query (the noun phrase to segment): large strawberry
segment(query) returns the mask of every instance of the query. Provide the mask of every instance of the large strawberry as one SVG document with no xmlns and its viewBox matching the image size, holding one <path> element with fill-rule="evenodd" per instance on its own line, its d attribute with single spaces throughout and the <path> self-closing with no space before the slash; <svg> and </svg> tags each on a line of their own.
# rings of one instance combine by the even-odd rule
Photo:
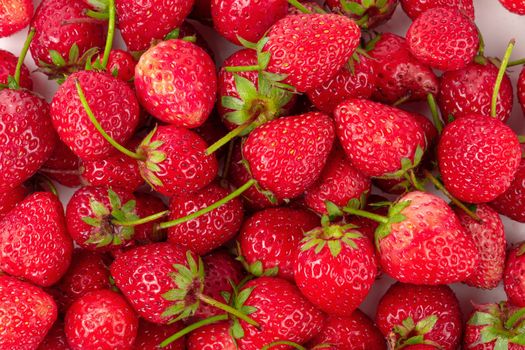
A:
<svg viewBox="0 0 525 350">
<path fill-rule="evenodd" d="M 137 95 L 143 107 L 156 118 L 167 123 L 192 128 L 202 125 L 210 114 L 214 106 L 217 87 L 217 80 L 214 63 L 210 57 L 204 50 L 193 43 L 177 39 L 173 39 L 157 44 L 142 55 L 136 67 L 134 83 Z"/>
<path fill-rule="evenodd" d="M 414 20 L 422 13 L 429 9 L 437 7 L 446 7 L 458 9 L 473 20 L 475 16 L 474 9 L 473 0 L 400 0 L 403 9 L 412 20 Z"/>
<path fill-rule="evenodd" d="M 254 179 L 266 190 L 271 191 L 278 199 L 293 198 L 299 196 L 317 180 L 326 162 L 331 149 L 335 134 L 332 119 L 327 115 L 315 112 L 288 117 L 273 120 L 256 128 L 248 137 L 243 146 L 243 155 L 249 166 Z"/>
<path fill-rule="evenodd" d="M 159 344 L 172 335 L 181 330 L 183 326 L 180 322 L 169 325 L 160 325 L 140 320 L 137 337 L 130 350 L 159 350 L 160 348 Z M 182 338 L 162 348 L 168 350 L 185 350 L 185 345 L 184 338 Z"/>
<path fill-rule="evenodd" d="M 399 2 L 399 0 L 374 0 L 370 1 L 364 0 L 358 0 L 354 1 L 350 0 L 327 0 L 326 4 L 331 11 L 336 12 L 340 12 L 348 16 L 355 21 L 361 27 L 367 29 L 373 28 L 387 21 L 392 17 Z"/>
<path fill-rule="evenodd" d="M 438 159 L 440 171 L 447 190 L 454 196 L 460 200 L 472 203 L 482 203 L 491 201 L 509 189 L 518 169 L 521 158 L 521 151 L 519 141 L 513 130 L 497 119 L 476 114 L 471 114 L 456 120 L 448 125 L 443 131 L 438 147 Z"/>
<path fill-rule="evenodd" d="M 42 286 L 49 286 L 57 282 L 66 271 L 70 263 L 73 249 L 73 245 L 71 239 L 67 233 L 62 204 L 55 195 L 45 192 L 38 192 L 29 196 L 6 215 L 0 222 L 0 270 Z"/>
<path fill-rule="evenodd" d="M 513 220 L 520 222 L 525 222 L 525 158 L 522 158 L 517 172 L 509 188 L 502 194 L 489 204 L 490 206 L 495 209 L 498 213 L 506 216 Z"/>
<path fill-rule="evenodd" d="M 7 37 L 19 31 L 28 25 L 33 15 L 33 2 L 30 0 L 11 0 L 8 2 L 4 2 L 0 8 L 0 37 Z"/>
<path fill-rule="evenodd" d="M 212 350 L 216 349 L 225 350 L 238 350 L 234 337 L 231 334 L 231 326 L 229 322 L 223 321 L 200 328 L 192 332 L 189 336 L 186 343 L 187 350 Z"/>
<path fill-rule="evenodd" d="M 419 286 L 400 283 L 395 283 L 384 295 L 379 302 L 375 321 L 384 336 L 389 338 L 397 345 L 396 349 L 401 349 L 410 344 L 428 344 L 446 350 L 456 350 L 461 339 L 462 323 L 462 316 L 458 300 L 451 289 L 447 286 Z"/>
<path fill-rule="evenodd" d="M 23 186 L 19 186 L 5 191 L 0 191 L 0 220 L 12 209 L 20 202 L 26 197 L 28 190 Z"/>
<path fill-rule="evenodd" d="M 81 161 L 78 156 L 71 151 L 68 146 L 58 139 L 53 150 L 53 151 L 45 163 L 39 168 L 38 172 L 54 180 L 62 185 L 69 187 L 76 187 L 81 185 L 81 180 L 80 176 L 81 170 Z"/>
<path fill-rule="evenodd" d="M 513 13 L 520 15 L 525 15 L 525 4 L 520 0 L 499 0 L 502 5 L 508 10 Z"/>
<path fill-rule="evenodd" d="M 522 307 L 525 307 L 525 243 L 522 243 L 511 250 L 508 255 L 504 275 L 504 283 L 505 291 L 508 297 L 509 301 L 515 305 Z"/>
<path fill-rule="evenodd" d="M 8 77 L 10 76 L 14 77 L 17 63 L 19 58 L 7 51 L 0 49 L 0 84 L 8 85 Z M 30 73 L 25 63 L 21 68 L 20 75 L 20 79 L 19 83 L 20 87 L 30 90 L 32 89 L 33 85 L 32 81 L 30 77 Z"/>
<path fill-rule="evenodd" d="M 472 62 L 478 50 L 479 40 L 477 28 L 471 19 L 469 18 L 458 9 L 445 7 L 436 7 L 423 12 L 412 24 L 407 33 L 406 38 L 409 49 L 414 56 L 423 63 L 440 70 L 446 71 L 459 69 L 463 68 Z"/>
<path fill-rule="evenodd" d="M 16 278 L 4 275 L 0 275 L 0 310 L 3 310 L 0 314 L 0 349 L 20 349 L 25 350 L 36 349 L 54 323 L 57 317 L 57 308 L 52 297 L 39 288 L 29 283 L 18 280 Z"/>
</svg>

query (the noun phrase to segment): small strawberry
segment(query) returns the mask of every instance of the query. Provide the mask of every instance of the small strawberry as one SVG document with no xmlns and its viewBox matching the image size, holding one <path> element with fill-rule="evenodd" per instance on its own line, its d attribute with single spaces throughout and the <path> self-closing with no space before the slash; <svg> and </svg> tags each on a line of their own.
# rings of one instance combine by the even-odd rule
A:
<svg viewBox="0 0 525 350">
<path fill-rule="evenodd" d="M 0 220 L 19 203 L 22 202 L 28 193 L 27 189 L 23 186 L 19 186 L 12 189 L 7 190 L 4 192 L 0 192 Z"/>
<path fill-rule="evenodd" d="M 496 210 L 499 214 L 504 215 L 515 221 L 521 222 L 525 222 L 525 158 L 522 158 L 517 172 L 509 188 L 502 194 L 489 204 L 490 206 Z"/>
<path fill-rule="evenodd" d="M 414 344 L 423 344 L 432 345 L 444 350 L 456 350 L 460 342 L 462 329 L 462 316 L 458 300 L 452 290 L 447 286 L 421 286 L 399 283 L 399 282 L 391 286 L 379 302 L 375 320 L 378 327 L 384 335 L 395 345 L 395 349 L 405 349 L 405 345 Z"/>
<path fill-rule="evenodd" d="M 18 61 L 18 57 L 7 51 L 0 49 L 0 84 L 8 85 L 9 83 L 8 78 L 15 75 L 16 66 Z M 30 73 L 26 65 L 24 64 L 21 69 L 20 75 L 20 79 L 19 83 L 20 87 L 25 89 L 32 90 L 33 86 L 33 83 L 30 76 Z"/>
<path fill-rule="evenodd" d="M 19 31 L 28 25 L 33 15 L 33 2 L 30 0 L 11 0 L 8 2 L 4 2 L 0 8 L 0 37 L 7 37 Z"/>
<path fill-rule="evenodd" d="M 62 320 L 57 320 L 51 329 L 50 329 L 45 338 L 40 344 L 36 350 L 71 350 L 67 342 L 64 328 L 64 324 Z"/>
<path fill-rule="evenodd" d="M 392 17 L 399 2 L 399 0 L 374 0 L 370 1 L 362 0 L 327 0 L 326 4 L 331 11 L 343 13 L 355 21 L 361 28 L 370 29 L 388 21 Z"/>
<path fill-rule="evenodd" d="M 138 217 L 144 218 L 154 214 L 166 211 L 167 207 L 160 198 L 146 193 L 135 193 L 136 203 L 136 209 Z M 137 242 L 145 244 L 162 241 L 166 239 L 166 232 L 159 228 L 157 224 L 161 222 L 162 218 L 157 220 L 135 226 L 135 231 L 134 238 Z"/>
<path fill-rule="evenodd" d="M 460 11 L 466 15 L 474 21 L 475 16 L 474 9 L 473 0 L 401 0 L 401 5 L 406 14 L 413 20 L 414 20 L 421 14 L 429 9 L 437 7 L 447 7 L 456 9 Z"/>
<path fill-rule="evenodd" d="M 134 83 L 137 95 L 142 106 L 157 119 L 170 124 L 192 128 L 202 125 L 212 111 L 216 97 L 217 81 L 214 62 L 205 51 L 193 43 L 177 39 L 160 42 L 142 55 L 136 67 Z"/>
<path fill-rule="evenodd" d="M 73 153 L 68 146 L 58 139 L 55 145 L 53 151 L 47 160 L 38 171 L 40 173 L 54 180 L 62 185 L 69 187 L 77 187 L 81 185 L 80 170 L 81 162 L 78 156 Z"/>
<path fill-rule="evenodd" d="M 0 275 L 0 310 L 3 310 L 0 314 L 0 349 L 18 349 L 25 350 L 36 349 L 51 328 L 57 317 L 57 308 L 52 297 L 47 294 L 41 289 L 31 284 L 6 275 Z"/>
<path fill-rule="evenodd" d="M 213 350 L 217 349 L 224 350 L 237 350 L 238 348 L 234 339 L 231 334 L 230 329 L 231 327 L 229 322 L 225 321 L 205 326 L 190 333 L 186 343 L 187 350 Z"/>
<path fill-rule="evenodd" d="M 89 348 L 109 350 L 125 350 L 130 349 L 137 335 L 138 323 L 138 319 L 133 310 L 122 296 L 111 290 L 101 290 L 91 292 L 77 299 L 68 310 L 65 319 L 65 331 L 68 343 L 73 350 L 79 350 Z"/>
<path fill-rule="evenodd" d="M 438 147 L 438 161 L 441 174 L 447 190 L 457 199 L 471 203 L 482 203 L 491 201 L 508 190 L 515 176 L 520 163 L 521 153 L 519 141 L 513 130 L 498 120 L 493 118 L 476 114 L 471 114 L 455 120 L 444 129 Z"/>
<path fill-rule="evenodd" d="M 513 13 L 520 15 L 525 15 L 525 3 L 522 2 L 524 1 L 518 0 L 499 0 L 502 5 L 508 10 Z"/>
<path fill-rule="evenodd" d="M 122 50 L 114 49 L 110 51 L 106 70 L 115 77 L 123 81 L 128 82 L 134 78 L 136 62 L 134 58 L 129 52 Z"/>
<path fill-rule="evenodd" d="M 523 113 L 525 113 L 525 67 L 524 67 L 521 72 L 519 76 L 518 83 L 518 99 L 522 109 Z"/>
<path fill-rule="evenodd" d="M 160 325 L 148 322 L 141 319 L 139 323 L 138 333 L 136 339 L 131 348 L 131 350 L 158 350 L 162 349 L 169 350 L 186 350 L 185 345 L 184 338 L 179 339 L 165 347 L 161 348 L 159 344 L 172 335 L 181 330 L 183 326 L 180 322 L 169 325 Z"/>
<path fill-rule="evenodd" d="M 41 286 L 49 286 L 57 282 L 66 271 L 70 263 L 73 249 L 73 244 L 66 230 L 63 208 L 59 200 L 55 195 L 45 192 L 38 192 L 29 196 L 6 215 L 0 222 L 0 269 L 13 276 L 20 277 Z"/>
<path fill-rule="evenodd" d="M 504 283 L 505 291 L 510 302 L 517 306 L 525 307 L 525 243 L 523 243 L 514 248 L 509 252 L 504 273 Z"/>
<path fill-rule="evenodd" d="M 244 222 L 238 237 L 238 249 L 239 259 L 243 264 L 248 272 L 256 276 L 269 275 L 275 275 L 288 280 L 293 280 L 293 272 L 296 252 L 305 232 L 309 231 L 318 226 L 320 221 L 316 215 L 306 210 L 280 207 L 262 210 L 256 213 Z"/>
<path fill-rule="evenodd" d="M 406 38 L 409 49 L 414 56 L 423 63 L 440 70 L 447 71 L 461 69 L 465 67 L 472 62 L 478 50 L 479 42 L 478 32 L 474 22 L 459 10 L 454 8 L 439 7 L 429 9 L 421 14 L 412 24 L 408 30 Z"/>
</svg>

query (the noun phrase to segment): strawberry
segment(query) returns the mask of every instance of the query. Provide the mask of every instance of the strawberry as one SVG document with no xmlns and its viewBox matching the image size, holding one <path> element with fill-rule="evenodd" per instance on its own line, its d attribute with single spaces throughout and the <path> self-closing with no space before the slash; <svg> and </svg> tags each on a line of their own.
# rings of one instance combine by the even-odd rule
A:
<svg viewBox="0 0 525 350">
<path fill-rule="evenodd" d="M 119 79 L 127 82 L 132 80 L 134 76 L 136 63 L 137 63 L 134 58 L 129 52 L 122 50 L 115 49 L 110 52 L 107 66 L 106 70 L 113 75 Z"/>
<path fill-rule="evenodd" d="M 168 241 L 190 250 L 198 255 L 204 255 L 219 247 L 233 238 L 241 226 L 243 219 L 243 210 L 242 203 L 239 198 L 234 198 L 218 208 L 196 218 L 177 225 L 168 229 Z M 183 196 L 172 197 L 170 201 L 170 219 L 174 220 L 189 215 L 207 207 L 230 194 L 227 190 L 215 184 L 211 184 L 196 193 Z"/>
<path fill-rule="evenodd" d="M 70 350 L 66 337 L 64 328 L 64 324 L 62 320 L 57 320 L 51 329 L 50 329 L 45 338 L 40 344 L 36 350 Z"/>
<path fill-rule="evenodd" d="M 66 144 L 59 140 L 55 144 L 53 151 L 47 160 L 38 171 L 40 173 L 54 180 L 62 185 L 69 187 L 77 187 L 81 185 L 80 170 L 81 166 L 81 162 L 78 156 L 73 153 Z"/>
<path fill-rule="evenodd" d="M 318 349 L 332 349 L 334 350 L 341 349 L 386 350 L 386 346 L 384 337 L 368 316 L 357 308 L 351 315 L 346 317 L 331 315 L 328 316 L 324 326 L 321 330 L 308 344 L 310 349 L 317 349 L 315 346 L 319 346 Z M 320 344 L 329 344 L 334 348 L 325 347 L 321 347 Z"/>
<path fill-rule="evenodd" d="M 37 192 L 27 197 L 4 217 L 0 222 L 0 250 L 2 254 L 0 258 L 0 270 L 14 276 L 19 277 L 41 286 L 49 286 L 57 282 L 66 271 L 70 263 L 73 247 L 71 239 L 67 233 L 62 204 L 55 195 L 45 192 Z"/>
<path fill-rule="evenodd" d="M 499 69 L 489 62 L 485 64 L 473 63 L 462 69 L 454 71 L 445 72 L 442 77 L 440 87 L 440 92 L 438 98 L 438 103 L 445 122 L 448 122 L 450 118 L 458 118 L 470 114 L 481 114 L 487 116 L 491 116 L 491 102 L 495 84 Z M 497 106 L 497 118 L 505 123 L 511 115 L 513 103 L 513 91 L 511 81 L 505 73 L 499 92 Z"/>
<path fill-rule="evenodd" d="M 4 192 L 0 192 L 0 220 L 19 203 L 26 197 L 28 190 L 23 186 L 19 186 L 12 189 L 10 189 Z"/>
<path fill-rule="evenodd" d="M 475 16 L 474 9 L 473 0 L 401 0 L 401 5 L 406 14 L 413 20 L 414 20 L 421 14 L 429 9 L 437 7 L 447 7 L 456 9 L 460 11 L 466 15 L 474 21 Z"/>
<path fill-rule="evenodd" d="M 521 244 L 510 251 L 507 258 L 504 274 L 504 283 L 505 291 L 510 302 L 517 306 L 525 307 L 525 244 Z"/>
<path fill-rule="evenodd" d="M 0 37 L 7 37 L 19 31 L 28 25 L 33 15 L 33 2 L 30 0 L 11 0 L 8 2 L 3 3 L 0 9 Z"/>
<path fill-rule="evenodd" d="M 525 222 L 525 159 L 522 158 L 517 172 L 509 188 L 502 194 L 489 204 L 494 209 L 499 213 L 519 222 Z"/>
<path fill-rule="evenodd" d="M 379 302 L 376 315 L 376 323 L 381 332 L 395 344 L 397 349 L 406 348 L 402 345 L 417 344 L 423 344 L 432 345 L 445 350 L 456 350 L 461 339 L 462 323 L 462 317 L 459 303 L 453 291 L 447 286 L 420 286 L 400 283 L 398 282 L 390 287 Z"/>
<path fill-rule="evenodd" d="M 520 0 L 499 0 L 502 5 L 508 10 L 513 13 L 520 15 L 525 15 L 525 4 Z"/>
<path fill-rule="evenodd" d="M 122 296 L 115 292 L 110 290 L 100 290 L 91 292 L 77 299 L 68 310 L 65 319 L 65 331 L 68 343 L 73 350 L 90 348 L 123 350 L 130 349 L 137 335 L 138 323 L 138 319 L 133 310 Z"/>
<path fill-rule="evenodd" d="M 8 78 L 10 76 L 14 77 L 15 73 L 16 67 L 18 61 L 18 57 L 7 51 L 0 49 L 0 84 L 4 84 L 6 85 L 9 83 Z M 24 64 L 21 69 L 20 81 L 19 83 L 20 87 L 25 89 L 32 90 L 33 86 L 33 83 L 30 77 L 30 73 L 26 65 Z"/>
<path fill-rule="evenodd" d="M 153 3 L 149 2 L 145 3 L 128 0 L 116 0 L 115 3 L 119 26 L 123 39 L 130 51 L 140 51 L 147 50 L 156 39 L 162 39 L 173 30 L 180 26 L 191 10 L 193 3 L 191 0 L 172 0 L 160 3 Z"/>
<path fill-rule="evenodd" d="M 409 49 L 414 56 L 423 63 L 439 70 L 447 71 L 461 69 L 465 67 L 472 62 L 478 50 L 479 40 L 477 28 L 470 18 L 469 18 L 458 9 L 445 7 L 437 7 L 429 9 L 416 18 L 408 30 L 406 38 Z"/>
<path fill-rule="evenodd" d="M 334 112 L 339 140 L 348 157 L 356 169 L 360 171 L 367 176 L 381 176 L 398 178 L 419 164 L 425 148 L 425 135 L 421 126 L 412 114 L 389 106 L 365 100 L 355 99 L 350 99 L 339 105 Z"/>
<path fill-rule="evenodd" d="M 47 294 L 41 289 L 29 283 L 20 281 L 13 277 L 4 275 L 0 275 L 0 309 L 3 310 L 0 314 L 0 349 L 16 349 L 25 350 L 36 349 L 54 323 L 57 317 L 57 308 L 52 297 Z"/>
<path fill-rule="evenodd" d="M 120 189 L 114 188 L 86 186 L 77 190 L 70 199 L 66 209 L 66 215 L 67 225 L 69 233 L 76 243 L 83 248 L 100 252 L 112 250 L 131 244 L 133 242 L 134 232 L 134 226 L 123 226 L 122 224 L 128 221 L 134 221 L 138 219 L 136 208 L 136 202 L 134 196 L 130 193 Z"/>
<path fill-rule="evenodd" d="M 373 28 L 388 21 L 392 17 L 399 2 L 399 0 L 371 0 L 373 1 L 359 0 L 354 1 L 346 0 L 327 0 L 326 4 L 331 11 L 343 13 L 355 21 L 361 27 L 365 29 Z"/>
<path fill-rule="evenodd" d="M 254 0 L 247 1 L 240 3 L 235 0 L 213 0 L 211 3 L 211 14 L 215 30 L 221 35 L 233 43 L 238 45 L 242 45 L 238 37 L 251 42 L 255 42 L 259 41 L 271 26 L 277 21 L 287 15 L 288 9 L 288 2 L 285 0 L 273 0 L 261 2 Z"/>
<path fill-rule="evenodd" d="M 275 275 L 293 281 L 293 272 L 296 252 L 304 233 L 311 230 L 319 225 L 319 218 L 311 212 L 305 210 L 280 207 L 267 209 L 257 212 L 243 223 L 238 238 L 238 249 L 239 259 L 250 273 L 256 276 L 269 275 Z"/>
<path fill-rule="evenodd" d="M 217 81 L 214 62 L 205 51 L 193 43 L 177 39 L 160 42 L 142 55 L 136 67 L 134 83 L 137 95 L 142 106 L 157 119 L 170 124 L 192 128 L 202 125 L 212 111 L 216 97 Z"/>
<path fill-rule="evenodd" d="M 131 348 L 133 350 L 157 350 L 162 348 L 158 345 L 170 336 L 183 328 L 183 326 L 180 322 L 169 325 L 160 325 L 147 322 L 141 319 L 139 323 L 138 333 L 135 341 Z M 184 337 L 163 348 L 167 350 L 185 350 Z"/>
<path fill-rule="evenodd" d="M 294 275 L 295 281 L 302 294 L 315 305 L 327 313 L 336 315 L 349 317 L 366 297 L 377 275 L 377 268 L 374 249 L 370 241 L 351 225 L 348 226 L 323 222 L 323 226 L 307 232 L 299 247 L 294 269 Z"/>
<path fill-rule="evenodd" d="M 164 212 L 167 208 L 163 201 L 158 197 L 145 193 L 135 193 L 136 201 L 136 210 L 139 217 L 143 218 L 157 213 Z M 156 225 L 162 221 L 162 217 L 157 220 L 135 226 L 135 233 L 134 237 L 137 242 L 146 244 L 148 243 L 162 241 L 166 239 L 166 233 Z"/>
<path fill-rule="evenodd" d="M 224 350 L 237 350 L 238 348 L 230 332 L 230 325 L 228 321 L 224 321 L 205 326 L 192 332 L 187 339 L 186 346 L 188 350 L 213 350 L 217 349 Z"/>
<path fill-rule="evenodd" d="M 458 208 L 454 208 L 454 211 L 463 226 L 472 237 L 478 249 L 480 257 L 478 267 L 470 277 L 465 280 L 467 284 L 478 288 L 491 289 L 496 288 L 499 284 L 503 277 L 503 272 L 505 264 L 506 250 L 507 243 L 505 237 L 505 233 L 503 224 L 498 214 L 491 208 L 487 205 L 481 204 L 476 207 L 474 212 L 482 221 L 478 222 L 472 218 L 464 211 Z"/>
<path fill-rule="evenodd" d="M 50 112 L 53 123 L 62 141 L 78 156 L 84 160 L 93 160 L 105 158 L 115 151 L 113 147 L 97 130 L 91 121 L 82 104 L 77 90 L 76 83 L 80 84 L 87 103 L 98 121 L 106 133 L 121 144 L 129 140 L 137 127 L 139 119 L 139 106 L 136 98 L 130 87 L 124 82 L 115 78 L 107 73 L 91 71 L 82 71 L 70 75 L 54 95 Z"/>
<path fill-rule="evenodd" d="M 525 113 L 525 67 L 524 67 L 521 72 L 519 76 L 518 83 L 518 98 L 523 112 Z"/>
<path fill-rule="evenodd" d="M 456 120 L 448 125 L 443 131 L 438 147 L 438 161 L 441 174 L 447 190 L 457 199 L 471 203 L 482 203 L 491 201 L 508 190 L 515 176 L 520 163 L 521 155 L 520 145 L 517 137 L 511 129 L 500 121 L 493 118 L 476 114 L 471 114 Z"/>
<path fill-rule="evenodd" d="M 334 129 L 333 122 L 329 116 L 316 112 L 301 115 L 282 118 L 270 121 L 260 126 L 250 133 L 243 146 L 243 155 L 249 166 L 253 176 L 264 189 L 270 191 L 279 199 L 292 198 L 299 196 L 317 180 L 326 162 L 331 149 L 334 137 Z"/>
</svg>

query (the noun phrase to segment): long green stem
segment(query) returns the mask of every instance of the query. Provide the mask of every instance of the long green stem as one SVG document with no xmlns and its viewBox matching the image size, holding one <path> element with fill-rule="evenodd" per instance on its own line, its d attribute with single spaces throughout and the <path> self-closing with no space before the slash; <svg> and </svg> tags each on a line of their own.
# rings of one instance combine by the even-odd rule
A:
<svg viewBox="0 0 525 350">
<path fill-rule="evenodd" d="M 251 122 L 247 122 L 237 127 L 220 139 L 206 149 L 206 155 L 209 155 L 213 153 L 239 135 L 245 130 L 253 124 Z"/>
<path fill-rule="evenodd" d="M 249 324 L 257 328 L 260 328 L 260 325 L 254 320 L 248 316 L 236 309 L 228 305 L 218 301 L 210 297 L 205 295 L 199 294 L 198 297 L 200 301 L 220 309 L 238 318 L 243 320 Z"/>
<path fill-rule="evenodd" d="M 108 0 L 108 10 L 109 16 L 108 27 L 108 31 L 104 53 L 101 64 L 104 70 L 107 68 L 109 57 L 113 44 L 114 35 L 115 31 L 115 20 L 116 16 L 115 12 L 115 5 L 114 0 Z"/>
<path fill-rule="evenodd" d="M 169 213 L 169 209 L 143 218 L 138 219 L 138 220 L 122 222 L 117 220 L 112 220 L 113 225 L 126 226 L 136 226 L 148 223 L 156 220 L 160 218 L 161 218 Z"/>
<path fill-rule="evenodd" d="M 114 147 L 121 152 L 131 158 L 138 160 L 144 160 L 144 158 L 138 154 L 127 149 L 121 145 L 109 135 L 106 132 L 102 127 L 94 115 L 90 107 L 84 94 L 81 86 L 78 80 L 75 83 L 77 90 L 78 95 L 83 106 L 90 120 L 97 130 L 104 138 L 107 141 Z"/>
<path fill-rule="evenodd" d="M 349 207 L 343 209 L 343 211 L 350 214 L 367 218 L 375 221 L 381 223 L 385 223 L 385 224 L 389 222 L 389 220 L 387 217 L 383 216 L 373 213 L 362 210 Z"/>
<path fill-rule="evenodd" d="M 32 27 L 29 32 L 21 52 L 17 62 L 14 78 L 17 85 L 18 86 L 20 86 L 20 82 L 21 70 L 26 56 L 33 38 L 36 32 L 35 28 Z"/>
<path fill-rule="evenodd" d="M 492 98 L 491 111 L 491 116 L 495 118 L 497 115 L 497 102 L 500 88 L 512 53 L 513 49 L 515 45 L 515 39 L 511 39 L 509 43 L 499 69 L 493 92 Z"/>
<path fill-rule="evenodd" d="M 283 345 L 291 346 L 292 347 L 298 350 L 307 350 L 306 348 L 296 343 L 289 341 L 282 340 L 280 341 L 276 341 L 266 345 L 261 348 L 261 350 L 268 350 L 276 346 Z"/>
<path fill-rule="evenodd" d="M 305 14 L 311 14 L 312 12 L 297 0 L 288 0 L 288 3 L 299 10 L 300 11 Z"/>
<path fill-rule="evenodd" d="M 430 94 L 427 94 L 427 100 L 432 116 L 433 121 L 436 128 L 438 132 L 438 134 L 441 134 L 443 129 L 443 124 L 441 119 L 440 119 L 435 99 L 433 95 L 433 94 L 428 93 Z"/>
<path fill-rule="evenodd" d="M 512 67 L 525 64 L 525 58 L 523 58 L 518 60 L 512 61 L 510 61 L 507 66 L 508 67 Z"/>
<path fill-rule="evenodd" d="M 224 321 L 228 319 L 228 314 L 219 315 L 210 317 L 192 324 L 188 326 L 176 333 L 172 335 L 160 343 L 159 345 L 162 349 L 175 341 L 197 329 L 217 322 Z"/>
<path fill-rule="evenodd" d="M 239 196 L 249 188 L 257 182 L 253 179 L 251 179 L 242 186 L 222 199 L 218 201 L 203 209 L 181 218 L 159 224 L 159 228 L 164 229 L 176 226 L 180 224 L 191 220 L 201 216 L 210 212 L 226 203 L 235 198 Z"/>
<path fill-rule="evenodd" d="M 95 19 L 102 20 L 108 20 L 109 18 L 109 13 L 103 12 L 99 12 L 91 10 L 87 10 L 86 13 L 87 16 Z"/>
<path fill-rule="evenodd" d="M 225 67 L 225 70 L 228 72 L 242 72 L 257 71 L 261 69 L 262 68 L 258 65 L 251 65 L 247 66 L 231 66 Z"/>
</svg>

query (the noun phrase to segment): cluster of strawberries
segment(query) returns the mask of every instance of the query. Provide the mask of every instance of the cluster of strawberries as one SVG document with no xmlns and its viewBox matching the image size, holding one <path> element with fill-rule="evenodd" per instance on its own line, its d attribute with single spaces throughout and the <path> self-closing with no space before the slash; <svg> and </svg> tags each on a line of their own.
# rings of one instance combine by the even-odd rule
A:
<svg viewBox="0 0 525 350">
<path fill-rule="evenodd" d="M 501 59 L 485 57 L 483 39 L 476 26 L 473 0 L 328 0 L 324 3 L 292 0 L 175 0 L 153 1 L 111 0 L 42 0 L 33 16 L 32 0 L 0 0 L 0 36 L 8 36 L 30 25 L 20 58 L 0 49 L 0 350 L 108 349 L 243 350 L 293 349 L 306 350 L 421 350 L 442 349 L 525 350 L 525 242 L 509 248 L 500 214 L 525 224 L 525 162 L 521 144 L 525 139 L 505 124 L 513 106 L 513 87 L 506 68 L 525 64 L 525 60 L 511 61 L 514 39 Z M 476 305 L 464 324 L 458 299 L 448 284 L 460 282 L 481 289 L 495 289 L 502 281 L 509 300 L 491 304 Z M 196 20 L 212 25 L 218 34 L 241 47 L 216 69 L 212 51 L 190 22 Z M 39 71 L 60 84 L 50 104 L 36 93 L 23 58 L 30 52 Z M 383 273 L 397 280 L 379 301 L 374 322 L 358 308 Z M 391 18 L 399 3 L 412 21 L 406 37 L 370 30 Z M 432 118 L 400 108 L 413 101 L 428 101 Z M 525 0 L 499 0 L 508 10 L 525 16 Z M 75 189 L 64 211 L 55 183 Z M 525 112 L 525 69 L 518 83 L 519 101 Z M 116 27 L 120 32 L 129 52 L 113 48 Z M 451 203 L 428 191 L 433 184 Z"/>
</svg>

